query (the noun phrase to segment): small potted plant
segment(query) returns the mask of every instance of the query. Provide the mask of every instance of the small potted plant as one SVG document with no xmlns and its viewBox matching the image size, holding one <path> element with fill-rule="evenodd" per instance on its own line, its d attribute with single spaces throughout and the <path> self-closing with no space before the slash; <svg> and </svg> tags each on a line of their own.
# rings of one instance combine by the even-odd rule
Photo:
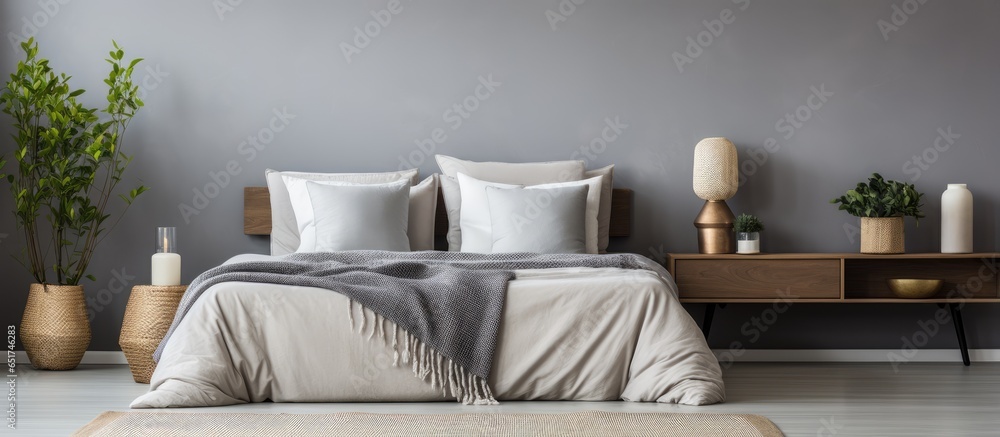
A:
<svg viewBox="0 0 1000 437">
<path fill-rule="evenodd" d="M 880 174 L 876 173 L 866 182 L 859 183 L 856 188 L 847 191 L 843 196 L 831 200 L 831 204 L 840 204 L 839 209 L 861 218 L 861 252 L 871 254 L 900 254 L 905 252 L 904 216 L 915 217 L 919 226 L 919 219 L 924 217 L 920 210 L 923 193 L 918 192 L 914 185 L 892 180 L 885 180 Z"/>
<path fill-rule="evenodd" d="M 742 254 L 756 254 L 760 253 L 760 237 L 759 233 L 765 229 L 759 218 L 753 215 L 743 213 L 738 216 L 734 223 L 734 229 L 737 235 L 737 253 Z"/>
</svg>

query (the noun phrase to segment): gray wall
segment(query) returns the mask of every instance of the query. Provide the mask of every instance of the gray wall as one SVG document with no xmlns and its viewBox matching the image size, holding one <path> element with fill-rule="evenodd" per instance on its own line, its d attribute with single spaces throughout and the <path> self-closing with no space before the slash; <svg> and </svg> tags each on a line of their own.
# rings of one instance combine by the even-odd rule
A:
<svg viewBox="0 0 1000 437">
<path fill-rule="evenodd" d="M 740 148 L 746 182 L 729 205 L 761 216 L 767 225 L 765 251 L 858 251 L 859 242 L 845 231 L 858 222 L 826 202 L 876 170 L 891 178 L 913 180 L 927 196 L 925 221 L 908 224 L 907 251 L 936 251 L 939 244 L 939 198 L 947 183 L 968 183 L 976 198 L 976 250 L 996 250 L 1000 190 L 994 170 L 1000 159 L 996 102 L 1000 100 L 999 3 L 986 1 L 930 1 L 911 11 L 915 1 L 895 1 L 914 13 L 897 12 L 897 29 L 883 35 L 878 22 L 893 23 L 894 1 L 589 1 L 572 9 L 554 0 L 526 2 L 403 1 L 387 25 L 377 30 L 370 11 L 384 9 L 388 2 L 244 1 L 227 10 L 228 1 L 45 1 L 0 2 L 0 27 L 7 37 L 0 47 L 0 71 L 12 71 L 21 54 L 10 47 L 11 34 L 34 34 L 54 67 L 71 73 L 94 105 L 101 104 L 104 58 L 113 38 L 152 69 L 140 72 L 147 104 L 131 127 L 127 147 L 136 157 L 126 176 L 152 186 L 100 249 L 90 269 L 98 281 L 87 285 L 88 296 L 112 298 L 95 318 L 93 350 L 114 350 L 128 292 L 117 293 L 116 273 L 130 284 L 147 283 L 155 226 L 177 225 L 186 281 L 235 254 L 267 251 L 267 241 L 241 233 L 242 187 L 264 185 L 264 168 L 322 171 L 385 171 L 415 164 L 426 175 L 437 167 L 415 143 L 440 128 L 447 137 L 433 151 L 476 160 L 526 161 L 584 158 L 593 166 L 616 163 L 616 185 L 636 190 L 635 235 L 612 248 L 650 255 L 697 250 L 692 220 L 702 204 L 691 191 L 692 149 L 702 137 L 726 135 Z M 765 313 L 767 306 L 743 305 L 719 312 L 712 346 L 726 348 L 736 339 L 749 348 L 899 348 L 936 309 L 931 305 L 795 305 L 758 336 L 740 334 L 742 326 Z M 5 279 L 0 322 L 18 324 L 30 279 L 5 253 L 19 253 L 20 241 L 10 214 L 0 214 L 1 273 Z M 967 308 L 967 331 L 972 348 L 1000 348 L 1000 308 L 995 304 Z M 481 77 L 501 83 L 458 125 L 447 110 L 474 94 Z M 343 49 L 366 24 L 379 33 L 348 62 Z M 592 145 L 608 118 L 628 125 L 614 142 Z M 954 348 L 954 333 L 946 326 L 926 347 Z M 932 148 L 941 128 L 961 136 L 940 153 Z M 213 199 L 195 205 L 194 194 L 213 182 L 213 173 L 225 186 L 207 188 Z M 728 9 L 720 34 L 709 40 L 704 21 L 718 19 Z M 275 109 L 295 116 L 272 125 Z M 180 209 L 185 203 L 199 212 L 185 219 Z M 933 162 L 918 168 L 913 156 L 926 156 Z M 259 137 L 260 151 L 245 143 L 248 136 Z M 776 123 L 797 111 L 802 121 Z M 833 95 L 809 99 L 815 87 Z M 700 318 L 703 307 L 692 304 L 691 313 Z M 229 164 L 238 174 L 220 177 Z M 754 153 L 775 140 L 768 152 Z"/>
</svg>

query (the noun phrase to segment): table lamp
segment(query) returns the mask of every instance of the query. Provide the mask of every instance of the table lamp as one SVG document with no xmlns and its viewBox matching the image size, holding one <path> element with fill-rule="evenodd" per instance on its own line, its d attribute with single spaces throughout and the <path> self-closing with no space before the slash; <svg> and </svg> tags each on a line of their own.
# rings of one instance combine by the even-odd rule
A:
<svg viewBox="0 0 1000 437">
<path fill-rule="evenodd" d="M 722 137 L 704 138 L 696 145 L 694 155 L 693 189 L 697 196 L 707 201 L 693 223 L 698 230 L 699 253 L 716 254 L 734 253 L 736 248 L 733 230 L 734 215 L 725 201 L 734 196 L 738 188 L 738 157 L 736 148 L 732 142 Z"/>
</svg>

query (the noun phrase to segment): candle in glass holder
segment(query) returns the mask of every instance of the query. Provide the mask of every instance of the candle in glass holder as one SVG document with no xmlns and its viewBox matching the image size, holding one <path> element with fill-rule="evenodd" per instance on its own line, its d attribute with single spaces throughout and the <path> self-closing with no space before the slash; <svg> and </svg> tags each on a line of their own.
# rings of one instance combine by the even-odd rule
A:
<svg viewBox="0 0 1000 437">
<path fill-rule="evenodd" d="M 176 228 L 172 227 L 159 227 L 157 231 L 156 252 L 152 257 L 151 264 L 151 285 L 171 286 L 181 285 L 181 258 L 176 249 Z"/>
</svg>

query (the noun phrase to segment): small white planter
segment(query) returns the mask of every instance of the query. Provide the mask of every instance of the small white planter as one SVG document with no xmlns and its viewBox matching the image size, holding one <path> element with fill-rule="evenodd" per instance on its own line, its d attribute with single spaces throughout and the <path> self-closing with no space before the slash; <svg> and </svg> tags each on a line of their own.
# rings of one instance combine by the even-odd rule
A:
<svg viewBox="0 0 1000 437">
<path fill-rule="evenodd" d="M 756 254 L 760 253 L 760 238 L 758 232 L 737 232 L 737 254 Z"/>
</svg>

